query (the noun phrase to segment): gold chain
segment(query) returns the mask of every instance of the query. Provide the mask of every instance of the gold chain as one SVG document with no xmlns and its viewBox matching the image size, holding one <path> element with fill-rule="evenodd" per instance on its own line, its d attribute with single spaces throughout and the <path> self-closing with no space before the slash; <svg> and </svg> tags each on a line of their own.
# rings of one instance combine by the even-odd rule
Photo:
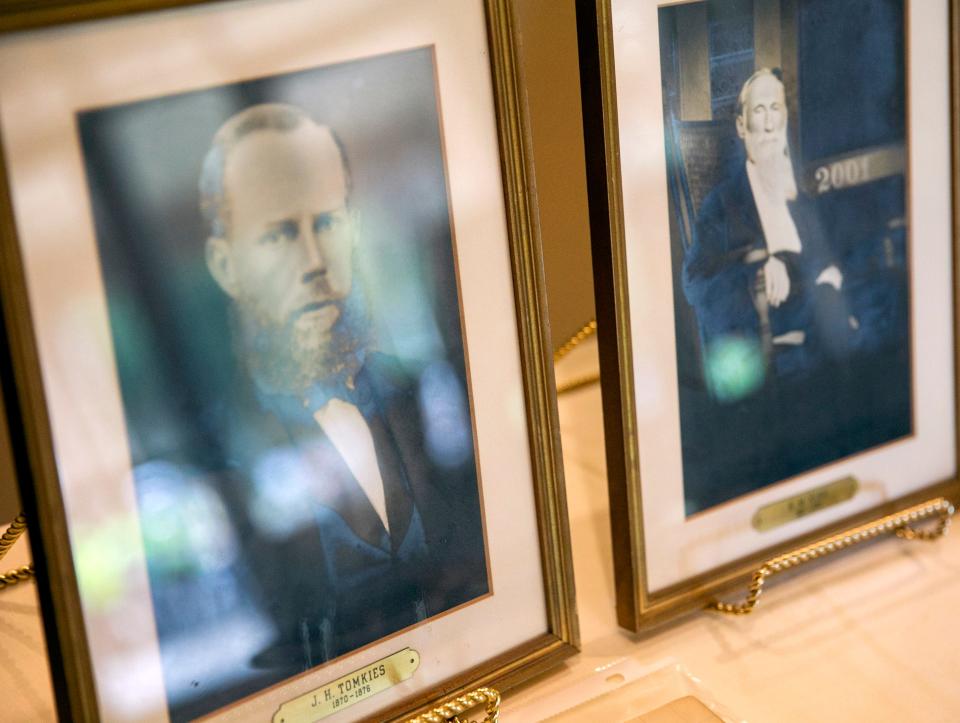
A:
<svg viewBox="0 0 960 723">
<path fill-rule="evenodd" d="M 561 346 L 554 354 L 553 360 L 555 364 L 569 353 L 581 343 L 597 332 L 597 325 L 596 320 L 591 320 Z M 557 385 L 557 394 L 562 394 L 591 384 L 599 380 L 599 373 L 593 372 L 575 378 L 564 383 Z"/>
<path fill-rule="evenodd" d="M 5 573 L 0 574 L 0 591 L 16 584 L 34 578 L 35 572 L 32 563 L 24 566 L 10 570 Z"/>
<path fill-rule="evenodd" d="M 561 394 L 585 387 L 599 381 L 599 375 L 596 371 L 581 376 L 575 377 L 563 383 L 558 383 L 557 388 L 557 395 Z"/>
<path fill-rule="evenodd" d="M 0 560 L 2 560 L 13 545 L 25 531 L 27 526 L 25 516 L 21 513 L 14 520 L 0 538 Z M 34 577 L 35 572 L 32 563 L 9 571 L 0 575 L 0 590 Z"/>
<path fill-rule="evenodd" d="M 948 532 L 955 510 L 953 504 L 943 498 L 937 498 L 871 522 L 770 559 L 754 572 L 744 601 L 737 603 L 728 603 L 717 600 L 710 602 L 706 608 L 733 615 L 747 615 L 757 607 L 766 579 L 773 575 L 826 556 L 885 534 L 893 534 L 905 540 L 932 541 L 944 536 Z M 920 522 L 936 515 L 940 517 L 934 529 L 920 530 L 909 527 L 911 523 Z"/>
<path fill-rule="evenodd" d="M 461 714 L 484 705 L 486 716 L 481 723 L 498 723 L 501 697 L 497 690 L 486 687 L 482 687 L 477 689 L 435 708 L 429 712 L 407 720 L 406 723 L 471 723 L 468 719 L 460 718 Z"/>
<path fill-rule="evenodd" d="M 553 359 L 555 363 L 564 357 L 580 344 L 595 333 L 597 329 L 597 325 L 596 320 L 591 320 L 586 324 L 561 346 L 555 351 Z"/>
</svg>

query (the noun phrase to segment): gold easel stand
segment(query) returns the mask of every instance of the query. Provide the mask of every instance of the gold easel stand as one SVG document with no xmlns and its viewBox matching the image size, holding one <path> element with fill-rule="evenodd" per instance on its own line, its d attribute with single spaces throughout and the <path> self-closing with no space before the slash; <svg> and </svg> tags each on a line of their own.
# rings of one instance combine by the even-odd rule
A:
<svg viewBox="0 0 960 723">
<path fill-rule="evenodd" d="M 26 529 L 26 519 L 23 514 L 19 514 L 0 537 L 0 561 L 4 558 L 9 550 Z M 35 575 L 33 565 L 29 564 L 9 571 L 0 575 L 0 590 L 31 578 Z"/>
<path fill-rule="evenodd" d="M 496 723 L 499 719 L 499 713 L 501 697 L 497 690 L 486 687 L 482 687 L 477 689 L 435 708 L 431 711 L 406 721 L 406 723 L 471 723 L 468 719 L 459 717 L 464 713 L 484 705 L 486 717 L 479 723 Z"/>
<path fill-rule="evenodd" d="M 597 332 L 597 323 L 594 318 L 588 322 L 574 335 L 555 351 L 553 358 L 555 364 L 568 354 L 580 344 Z M 599 372 L 592 372 L 570 380 L 557 386 L 557 394 L 561 394 L 581 388 L 599 381 Z"/>
<path fill-rule="evenodd" d="M 739 615 L 749 614 L 757 607 L 766 579 L 771 576 L 886 534 L 893 534 L 905 540 L 931 541 L 946 535 L 955 511 L 952 503 L 941 497 L 910 507 L 877 520 L 826 538 L 768 560 L 754 572 L 745 601 L 738 603 L 728 603 L 716 600 L 708 604 L 707 608 L 726 614 Z M 934 517 L 939 517 L 936 526 L 928 530 L 919 530 L 909 526 Z"/>
</svg>

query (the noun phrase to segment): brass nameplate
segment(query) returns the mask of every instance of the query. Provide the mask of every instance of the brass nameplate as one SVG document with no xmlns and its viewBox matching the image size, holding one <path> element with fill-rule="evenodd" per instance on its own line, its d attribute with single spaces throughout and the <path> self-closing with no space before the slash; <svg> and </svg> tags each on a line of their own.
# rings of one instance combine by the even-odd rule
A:
<svg viewBox="0 0 960 723">
<path fill-rule="evenodd" d="M 858 483 L 855 477 L 850 476 L 780 501 L 762 507 L 753 515 L 752 526 L 759 532 L 769 531 L 787 523 L 828 507 L 847 501 L 855 495 L 858 489 Z"/>
<path fill-rule="evenodd" d="M 408 647 L 400 651 L 282 704 L 273 717 L 273 723 L 309 723 L 320 720 L 384 691 L 412 676 L 419 666 L 420 657 L 418 652 Z"/>
</svg>

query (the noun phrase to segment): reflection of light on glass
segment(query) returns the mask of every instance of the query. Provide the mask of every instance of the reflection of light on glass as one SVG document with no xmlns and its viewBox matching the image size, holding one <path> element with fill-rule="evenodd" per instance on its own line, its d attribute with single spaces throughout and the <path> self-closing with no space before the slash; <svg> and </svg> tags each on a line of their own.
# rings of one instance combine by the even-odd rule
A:
<svg viewBox="0 0 960 723">
<path fill-rule="evenodd" d="M 165 462 L 151 462 L 139 466 L 136 471 L 143 539 L 151 569 L 155 574 L 166 575 L 210 572 L 227 567 L 234 561 L 237 551 L 232 527 L 218 494 L 198 479 L 185 476 L 179 467 Z"/>
<path fill-rule="evenodd" d="M 757 340 L 728 336 L 707 346 L 705 362 L 705 373 L 709 389 L 718 400 L 724 402 L 732 402 L 742 399 L 756 391 L 764 383 L 765 367 L 763 353 Z"/>
<path fill-rule="evenodd" d="M 93 612 L 104 612 L 122 603 L 127 586 L 127 570 L 135 560 L 134 552 L 139 546 L 136 526 L 131 520 L 120 518 L 104 522 L 95 528 L 77 533 L 73 551 L 80 594 L 86 608 Z"/>
<path fill-rule="evenodd" d="M 172 704 L 202 696 L 227 685 L 254 676 L 256 672 L 250 670 L 248 661 L 267 646 L 277 633 L 267 619 L 248 609 L 236 609 L 223 616 L 216 622 L 197 628 L 166 643 L 164 651 L 164 676 Z"/>
<path fill-rule="evenodd" d="M 378 218 L 372 208 L 365 215 L 357 231 L 365 241 L 365 252 L 358 254 L 357 262 L 373 317 L 376 321 L 375 335 L 385 352 L 402 358 L 429 359 L 443 355 L 443 346 L 434 316 L 434 300 L 429 279 L 429 271 L 422 268 L 421 257 L 416 253 L 410 253 L 420 245 L 415 239 L 398 237 L 405 232 L 389 219 Z"/>
<path fill-rule="evenodd" d="M 465 407 L 461 383 L 454 371 L 446 362 L 438 361 L 427 367 L 420 377 L 419 394 L 419 404 L 425 426 L 427 451 L 435 463 L 443 467 L 452 467 L 465 463 L 472 451 L 470 424 Z"/>
<path fill-rule="evenodd" d="M 253 521 L 264 533 L 274 538 L 284 538 L 314 521 L 314 509 L 310 492 L 312 473 L 312 467 L 305 459 L 302 451 L 289 447 L 277 447 L 260 456 L 253 468 L 254 495 L 250 510 Z"/>
<path fill-rule="evenodd" d="M 114 654 L 105 665 L 105 674 L 98 678 L 98 687 L 103 686 L 102 694 L 109 708 L 107 718 L 115 720 L 149 720 L 156 719 L 157 712 L 165 709 L 167 702 L 164 698 L 162 689 L 157 688 L 151 677 L 154 673 L 153 662 L 153 651 L 136 648 Z"/>
<path fill-rule="evenodd" d="M 142 534 L 150 573 L 151 596 L 159 641 L 164 681 L 171 705 L 210 695 L 253 676 L 247 662 L 272 639 L 276 632 L 271 622 L 261 614 L 244 580 L 247 574 L 241 546 L 225 504 L 203 474 L 184 466 L 155 460 L 139 466 L 135 469 Z M 131 718 L 141 718 L 143 701 L 128 691 L 139 691 L 144 657 L 153 654 L 133 646 L 116 656 L 110 678 L 112 704 Z"/>
</svg>

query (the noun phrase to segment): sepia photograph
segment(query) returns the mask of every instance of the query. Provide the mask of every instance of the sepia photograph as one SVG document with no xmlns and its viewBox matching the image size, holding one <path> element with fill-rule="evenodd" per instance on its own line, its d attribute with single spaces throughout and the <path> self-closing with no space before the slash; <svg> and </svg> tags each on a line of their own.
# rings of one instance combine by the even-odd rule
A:
<svg viewBox="0 0 960 723">
<path fill-rule="evenodd" d="M 77 119 L 92 202 L 171 720 L 191 719 L 490 593 L 453 245 L 432 49 L 428 47 L 85 112 Z"/>
<path fill-rule="evenodd" d="M 910 295 L 910 230 L 907 216 L 905 36 L 904 0 L 771 0 L 710 0 L 659 7 L 659 28 L 685 508 L 688 516 L 805 472 L 912 434 Z"/>
</svg>

